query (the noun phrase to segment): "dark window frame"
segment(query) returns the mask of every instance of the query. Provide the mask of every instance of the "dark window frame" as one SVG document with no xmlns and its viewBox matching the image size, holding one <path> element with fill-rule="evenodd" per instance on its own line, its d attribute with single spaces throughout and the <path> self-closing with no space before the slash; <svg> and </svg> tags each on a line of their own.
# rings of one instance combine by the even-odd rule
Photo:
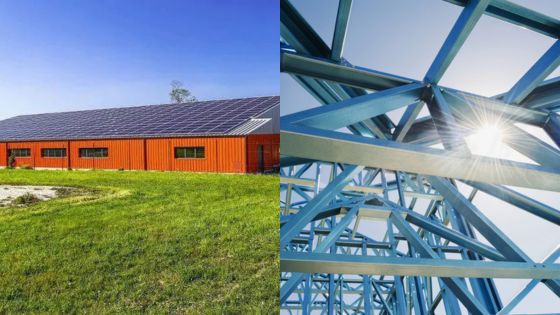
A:
<svg viewBox="0 0 560 315">
<path fill-rule="evenodd" d="M 9 149 L 8 152 L 8 156 L 12 156 L 12 153 L 15 152 L 20 152 L 25 151 L 26 153 L 25 155 L 19 154 L 14 154 L 13 156 L 17 158 L 27 158 L 31 157 L 31 149 L 29 148 L 15 148 L 13 149 Z"/>
<path fill-rule="evenodd" d="M 79 158 L 94 159 L 101 159 L 108 158 L 109 156 L 109 151 L 107 147 L 97 148 L 85 147 L 87 148 L 79 148 Z"/>
<path fill-rule="evenodd" d="M 63 158 L 67 157 L 67 149 L 65 148 L 42 148 L 41 151 L 41 157 L 44 158 Z M 58 153 L 53 153 L 56 152 Z"/>
<path fill-rule="evenodd" d="M 206 153 L 205 146 L 191 146 L 187 147 L 175 147 L 174 150 L 174 158 L 177 159 L 192 159 L 199 160 L 206 159 Z"/>
</svg>

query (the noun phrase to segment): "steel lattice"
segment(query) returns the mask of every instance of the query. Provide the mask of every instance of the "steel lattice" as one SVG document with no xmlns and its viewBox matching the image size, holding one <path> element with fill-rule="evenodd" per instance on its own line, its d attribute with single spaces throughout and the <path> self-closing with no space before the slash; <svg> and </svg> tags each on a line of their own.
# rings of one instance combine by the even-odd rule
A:
<svg viewBox="0 0 560 315">
<path fill-rule="evenodd" d="M 472 203 L 479 191 L 504 201 L 541 219 L 560 226 L 560 211 L 506 186 L 524 187 L 560 192 L 560 117 L 555 113 L 560 107 L 560 77 L 542 82 L 560 63 L 560 39 L 555 43 L 509 91 L 492 99 L 439 86 L 439 81 L 481 16 L 486 14 L 557 39 L 560 35 L 560 21 L 504 0 L 447 0 L 464 8 L 422 81 L 352 66 L 342 55 L 352 0 L 340 0 L 332 45 L 326 45 L 288 0 L 281 0 L 281 71 L 289 74 L 314 97 L 325 105 L 286 116 L 281 119 L 281 221 L 280 240 L 281 262 L 281 288 L 280 299 L 282 312 L 310 314 L 426 314 L 441 312 L 448 314 L 509 314 L 540 281 L 560 298 L 560 264 L 554 263 L 560 255 L 559 247 L 543 261 L 535 262 Z M 503 140 L 508 146 L 537 163 L 531 164 L 473 154 L 464 138 L 472 133 L 481 115 L 490 120 L 499 121 L 507 134 Z M 533 279 L 505 306 L 494 282 L 496 278 Z M 516 126 L 517 121 L 542 128 L 557 145 L 551 146 Z M 396 124 L 386 113 L 402 107 L 407 109 Z M 428 109 L 430 116 L 417 118 L 424 105 Z M 359 228 L 366 222 L 370 227 L 366 232 Z M 469 187 L 467 194 L 459 187 Z M 432 148 L 440 143 L 444 149 Z"/>
</svg>

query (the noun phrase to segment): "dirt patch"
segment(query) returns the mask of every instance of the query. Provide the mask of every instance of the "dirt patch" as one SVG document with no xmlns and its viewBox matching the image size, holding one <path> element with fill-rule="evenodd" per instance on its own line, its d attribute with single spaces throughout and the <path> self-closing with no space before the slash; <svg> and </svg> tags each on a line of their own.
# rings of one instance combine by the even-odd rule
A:
<svg viewBox="0 0 560 315">
<path fill-rule="evenodd" d="M 92 190 L 91 191 L 79 188 L 71 187 L 43 186 L 28 186 L 6 185 L 0 185 L 0 207 L 13 206 L 25 206 L 54 198 L 62 198 L 78 196 L 86 196 L 94 195 L 96 192 Z"/>
<path fill-rule="evenodd" d="M 39 201 L 47 200 L 52 198 L 57 197 L 56 190 L 57 187 L 47 186 L 22 186 L 4 185 L 0 185 L 0 206 L 6 206 L 10 205 L 19 197 L 26 195 L 29 197 L 32 195 Z"/>
</svg>

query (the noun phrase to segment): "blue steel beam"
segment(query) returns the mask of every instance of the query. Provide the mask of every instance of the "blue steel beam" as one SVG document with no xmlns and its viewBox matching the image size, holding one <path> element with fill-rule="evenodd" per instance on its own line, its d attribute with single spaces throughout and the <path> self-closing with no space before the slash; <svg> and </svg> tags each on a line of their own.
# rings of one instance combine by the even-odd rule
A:
<svg viewBox="0 0 560 315">
<path fill-rule="evenodd" d="M 326 59 L 301 55 L 282 48 L 281 51 L 280 68 L 282 72 L 306 76 L 310 77 L 339 83 L 345 85 L 373 90 L 382 90 L 412 83 L 417 81 L 407 78 L 359 67 L 345 65 Z"/>
<path fill-rule="evenodd" d="M 342 55 L 349 19 L 351 9 L 352 5 L 352 0 L 339 0 L 339 4 L 337 14 L 335 26 L 331 48 L 331 59 L 336 61 L 340 61 Z"/>
<path fill-rule="evenodd" d="M 548 114 L 539 110 L 534 110 L 511 106 L 498 100 L 486 98 L 467 93 L 463 93 L 447 88 L 443 88 L 443 93 L 444 97 L 452 111 L 454 116 L 464 127 L 461 131 L 468 131 L 467 128 L 473 128 L 482 125 L 487 117 L 492 115 L 505 125 L 515 122 L 521 122 L 540 127 L 543 127 L 548 118 Z M 431 117 L 423 117 L 416 120 L 411 126 L 409 131 L 404 137 L 403 142 L 408 143 L 420 144 L 428 146 L 438 143 L 440 139 L 437 133 L 436 128 Z"/>
<path fill-rule="evenodd" d="M 345 274 L 358 275 L 362 274 L 381 275 L 422 276 L 447 277 L 528 279 L 555 279 L 560 273 L 560 264 L 546 263 L 476 261 L 447 260 L 441 259 L 382 256 L 370 256 L 354 255 L 283 252 L 280 255 L 280 268 L 282 272 L 319 273 Z"/>
<path fill-rule="evenodd" d="M 326 238 L 315 248 L 314 252 L 319 253 L 323 253 L 327 251 L 336 241 L 355 217 L 357 213 L 359 208 L 359 203 L 352 208 L 350 210 L 338 224 L 334 227 Z M 280 296 L 281 303 L 283 303 L 290 295 L 301 282 L 306 274 L 300 273 L 293 273 L 290 279 L 281 287 Z"/>
<path fill-rule="evenodd" d="M 388 200 L 383 201 L 388 204 L 396 211 L 400 211 L 405 220 L 421 228 L 438 235 L 448 240 L 482 255 L 490 259 L 498 261 L 507 260 L 500 253 L 493 248 L 479 242 L 447 227 L 436 221 L 427 218 L 415 212 L 402 207 Z M 351 206 L 350 202 L 343 205 L 329 206 L 316 215 L 316 216 L 313 220 L 319 220 L 334 215 L 339 215 L 342 208 Z M 370 209 L 369 206 L 362 206 L 358 216 L 362 217 L 362 212 L 366 212 Z M 386 214 L 385 217 L 389 216 L 391 210 L 385 210 Z M 376 212 L 381 212 L 378 208 Z"/>
<path fill-rule="evenodd" d="M 484 256 L 496 261 L 506 260 L 503 256 L 494 249 L 466 236 L 459 233 L 440 224 L 430 220 L 412 211 L 408 211 L 405 220 L 415 225 L 440 236 L 466 248 L 474 251 Z"/>
<path fill-rule="evenodd" d="M 497 118 L 506 122 L 521 122 L 540 127 L 543 127 L 549 115 L 543 111 L 524 108 L 516 106 L 512 106 L 502 101 L 478 96 L 471 94 L 454 91 L 450 89 L 446 89 L 443 94 L 445 98 L 450 105 L 452 109 L 462 111 L 466 116 L 467 110 L 471 110 L 469 116 L 482 117 L 492 114 Z"/>
<path fill-rule="evenodd" d="M 555 113 L 550 113 L 548 119 L 545 124 L 544 129 L 550 137 L 556 144 L 560 149 L 560 116 L 559 116 Z"/>
<path fill-rule="evenodd" d="M 482 183 L 465 181 L 465 183 L 477 189 L 526 211 L 531 213 L 555 224 L 560 225 L 560 211 L 542 203 L 517 192 L 509 188 L 497 185 L 493 185 Z"/>
<path fill-rule="evenodd" d="M 441 142 L 434 124 L 432 118 L 428 116 L 429 117 L 423 117 L 416 119 L 405 136 L 402 142 L 406 143 L 410 143 L 428 146 Z"/>
<path fill-rule="evenodd" d="M 398 276 L 394 276 L 395 284 L 394 288 L 395 288 L 394 294 L 396 307 L 396 314 L 405 314 L 407 306 L 403 282 L 403 278 Z M 387 230 L 387 240 L 391 243 L 390 254 L 393 256 L 397 256 L 397 251 L 398 243 L 395 238 L 393 226 L 389 220 L 386 220 Z"/>
<path fill-rule="evenodd" d="M 488 102 L 483 100 L 477 100 L 467 103 L 467 100 L 451 92 L 444 95 L 449 95 L 446 99 L 451 105 L 452 112 L 462 127 L 455 130 L 463 132 L 465 137 L 481 126 L 490 122 L 498 124 L 503 130 L 503 134 L 502 141 L 515 150 L 528 157 L 532 160 L 542 165 L 556 168 L 560 168 L 560 151 L 520 128 L 514 125 L 515 120 L 511 120 L 511 116 L 522 117 L 533 117 L 532 122 L 540 122 L 545 117 L 545 113 L 538 112 L 538 114 L 522 109 L 507 105 L 509 109 L 514 109 L 506 115 L 504 110 L 500 110 L 501 104 Z"/>
<path fill-rule="evenodd" d="M 372 306 L 372 281 L 369 275 L 361 275 L 363 279 L 363 297 L 362 295 L 363 300 L 365 315 L 373 315 Z M 367 256 L 367 249 L 366 242 L 364 239 L 362 242 L 362 254 L 363 256 Z M 381 296 L 379 297 L 383 299 Z"/>
<path fill-rule="evenodd" d="M 290 217 L 289 220 L 281 229 L 280 248 L 285 248 L 294 237 L 298 235 L 303 228 L 320 212 L 321 208 L 327 205 L 357 174 L 363 170 L 363 167 L 359 166 L 349 166 L 340 174 L 298 213 Z"/>
<path fill-rule="evenodd" d="M 501 315 L 510 314 L 511 311 L 538 285 L 541 279 L 534 279 L 528 283 L 524 289 L 521 290 L 509 303 L 509 304 L 502 308 L 496 315 Z M 548 257 L 543 260 L 542 264 L 554 263 L 560 256 L 560 247 L 557 247 Z"/>
<path fill-rule="evenodd" d="M 479 156 L 465 157 L 453 154 L 448 151 L 415 145 L 364 137 L 326 130 L 283 124 L 281 128 L 281 147 L 284 154 L 308 159 L 343 163 L 395 170 L 483 182 L 556 191 L 560 191 L 560 169 L 522 163 Z"/>
<path fill-rule="evenodd" d="M 499 251 L 508 259 L 512 261 L 532 262 L 533 261 L 494 224 L 479 210 L 468 200 L 458 192 L 458 191 L 448 180 L 436 177 L 430 176 L 426 178 L 446 199 L 467 221 L 471 224 Z M 556 295 L 560 297 L 560 281 L 556 280 L 552 280 L 544 282 Z M 560 272 L 559 274 L 551 279 L 560 278 Z"/>
<path fill-rule="evenodd" d="M 292 5 L 289 0 L 280 0 L 280 17 L 281 37 L 287 41 L 290 45 L 300 52 L 309 54 L 315 56 L 326 58 L 330 57 L 330 48 L 322 41 L 320 37 Z"/>
<path fill-rule="evenodd" d="M 288 0 L 281 0 L 281 38 L 285 39 L 297 52 L 327 59 L 330 55 L 330 49 L 293 6 Z M 361 89 L 342 86 L 329 82 L 322 81 L 295 75 L 294 77 L 298 83 L 304 87 L 308 92 L 323 104 L 328 104 L 337 102 L 341 100 L 366 94 L 366 91 Z M 385 114 L 379 117 L 371 120 L 371 124 L 375 125 L 377 129 L 382 131 L 374 135 L 381 138 L 389 134 L 392 127 L 392 122 Z M 368 135 L 373 136 L 373 132 L 363 124 L 361 123 L 349 127 L 350 131 L 357 134 Z"/>
<path fill-rule="evenodd" d="M 468 3 L 462 11 L 459 17 L 431 65 L 424 79 L 424 81 L 428 83 L 437 84 L 447 69 L 472 30 L 484 12 L 490 0 L 469 0 Z"/>
<path fill-rule="evenodd" d="M 560 38 L 560 21 L 556 19 L 536 11 L 527 8 L 509 1 L 503 0 L 492 0 L 486 9 L 485 14 L 539 33 L 555 38 Z M 467 5 L 468 0 L 444 0 L 444 1 L 463 6 Z"/>
<path fill-rule="evenodd" d="M 518 104 L 526 98 L 542 81 L 560 65 L 560 40 L 557 40 L 552 46 L 528 71 L 510 90 L 509 92 L 504 95 L 504 102 L 509 103 Z"/>
<path fill-rule="evenodd" d="M 487 310 L 491 313 L 496 313 L 502 306 L 501 300 L 493 279 L 485 278 L 469 278 L 468 281 L 470 282 L 473 293 L 480 301 L 486 305 Z M 477 237 L 471 224 L 468 223 L 462 215 L 452 208 L 447 208 L 447 211 L 450 213 L 449 218 L 452 228 L 458 231 L 466 237 L 476 239 Z M 461 258 L 464 260 L 472 260 L 477 261 L 484 260 L 482 256 L 476 252 L 466 251 L 461 252 Z M 474 198 L 472 192 L 468 199 Z"/>
<path fill-rule="evenodd" d="M 334 104 L 327 106 L 321 106 L 282 117 L 283 123 L 290 123 L 318 128 L 335 130 L 374 117 L 378 116 L 392 110 L 405 106 L 418 100 L 425 86 L 417 83 L 410 84 L 350 99 Z"/>
<path fill-rule="evenodd" d="M 417 102 L 417 103 L 409 105 L 405 111 L 398 124 L 393 134 L 393 140 L 397 142 L 402 142 L 405 137 L 413 125 L 417 117 L 424 105 L 424 102 Z"/>
<path fill-rule="evenodd" d="M 449 181 L 438 177 L 428 176 L 427 178 L 430 183 L 445 199 L 456 210 L 471 224 L 500 252 L 507 258 L 514 261 L 530 261 L 530 258 L 518 247 L 494 224 L 486 217 L 468 200 L 462 195 L 458 191 Z"/>
<path fill-rule="evenodd" d="M 549 110 L 558 110 L 560 107 L 560 77 L 556 77 L 545 81 L 533 90 L 520 104 L 520 106 L 527 108 Z M 502 96 L 501 94 L 496 97 Z"/>
<path fill-rule="evenodd" d="M 396 211 L 391 214 L 390 220 L 397 228 L 401 234 L 403 234 L 408 241 L 419 253 L 420 257 L 429 258 L 435 261 L 439 261 L 441 260 L 438 255 L 431 248 L 412 228 L 401 216 L 399 212 Z M 445 277 L 441 279 L 445 284 L 472 314 L 487 314 L 488 312 L 484 307 L 469 291 L 462 281 L 454 276 L 458 276 L 456 274 L 450 277 Z M 434 263 L 435 266 L 438 263 Z"/>
<path fill-rule="evenodd" d="M 424 148 L 417 146 L 394 146 L 390 141 L 371 139 L 357 139 L 361 136 L 409 142 L 428 146 L 439 142 L 440 138 L 432 117 L 416 118 L 421 106 L 409 106 L 396 127 L 385 114 L 349 125 L 348 129 L 356 135 L 342 135 L 336 132 L 282 122 L 282 163 L 289 159 L 292 164 L 309 163 L 315 160 L 325 160 L 373 167 L 383 175 L 388 171 L 377 167 L 392 169 L 397 174 L 403 171 L 398 166 L 417 167 L 411 160 L 416 159 L 423 169 L 446 168 L 445 159 L 450 161 L 448 174 L 429 174 L 448 177 L 457 165 L 465 171 L 470 168 L 475 177 L 486 177 L 486 179 L 499 178 L 498 183 L 510 184 L 515 176 L 537 188 L 558 190 L 558 150 L 512 126 L 509 133 L 529 144 L 524 148 L 513 139 L 506 139 L 510 145 L 541 165 L 526 171 L 527 164 L 518 163 L 475 156 L 472 160 L 478 162 L 471 165 L 455 153 L 439 150 L 443 159 L 426 159 Z M 330 50 L 287 0 L 281 0 L 282 11 L 286 16 L 281 25 L 281 41 L 290 44 L 282 47 L 283 71 L 289 73 L 312 95 L 324 104 L 331 104 L 368 94 L 363 88 L 382 90 L 416 82 L 412 80 L 363 68 L 353 67 L 345 59 L 337 63 L 339 54 Z M 374 294 L 371 307 L 363 294 L 372 290 L 364 276 L 354 281 L 362 284 L 353 288 L 339 275 L 340 292 L 335 305 L 334 292 L 329 291 L 328 300 L 320 301 L 321 286 L 311 287 L 322 275 L 309 277 L 305 298 L 306 310 L 322 310 L 346 312 L 368 312 L 383 307 L 382 300 L 401 314 L 411 309 L 418 314 L 422 313 L 420 290 L 425 284 L 427 301 L 432 301 L 431 282 L 418 283 L 423 280 L 416 276 L 409 278 L 395 277 L 394 286 L 385 293 L 388 297 Z M 457 120 L 451 129 L 457 132 L 456 139 L 469 134 L 471 130 L 457 130 L 460 125 L 465 123 L 463 115 L 469 109 L 476 114 L 480 112 L 498 117 L 507 124 L 522 122 L 552 130 L 548 112 L 529 110 L 533 108 L 551 109 L 560 108 L 554 80 L 538 85 L 516 108 L 498 100 L 463 93 L 460 97 L 449 96 L 460 92 L 446 88 L 441 88 L 444 101 Z M 424 224 L 425 228 L 420 227 L 420 235 L 435 238 L 436 243 L 430 243 L 429 251 L 435 250 L 445 259 L 444 253 L 460 253 L 465 263 L 482 262 L 480 254 L 484 253 L 494 260 L 515 260 L 515 252 L 521 256 L 525 255 L 508 244 L 508 239 L 498 231 L 496 235 L 507 243 L 506 249 L 499 248 L 502 254 L 489 247 L 482 246 L 476 239 L 469 222 L 445 200 L 440 208 L 435 208 L 432 200 L 425 216 L 417 214 L 420 224 Z M 558 33 L 558 24 L 556 20 L 506 1 L 494 0 L 487 7 L 485 13 L 551 36 Z M 386 232 L 390 242 L 366 241 L 359 232 L 346 229 L 343 236 L 331 245 L 331 253 L 359 254 L 360 247 L 364 255 L 364 246 L 375 255 L 392 255 L 396 260 L 408 254 L 396 249 L 398 243 L 404 240 L 402 233 L 394 235 L 389 228 Z M 474 278 L 470 280 L 472 293 L 488 307 L 489 312 L 494 313 L 502 307 L 492 280 Z M 300 231 L 300 236 L 293 238 L 288 250 L 306 251 L 313 234 L 321 238 L 337 226 L 329 225 L 330 218 L 318 214 L 311 219 L 320 221 L 321 228 L 312 228 L 316 223 L 312 223 L 309 231 Z M 391 186 L 390 190 L 398 190 L 402 202 L 407 193 L 434 193 L 433 187 L 423 185 L 421 177 L 404 173 L 404 181 Z M 453 294 L 446 284 L 440 282 L 438 297 L 444 300 L 446 312 L 459 313 L 455 295 L 461 296 L 461 290 Z M 304 141 L 299 146 L 304 156 L 287 157 L 284 144 L 303 136 Z M 381 184 L 374 184 L 367 175 L 367 180 L 360 175 L 353 183 L 378 189 L 387 188 L 387 179 L 381 175 Z M 343 189 L 342 193 L 333 193 L 333 198 L 361 197 L 366 191 L 359 192 Z M 560 296 L 560 286 L 558 281 L 544 280 L 545 284 Z M 283 204 L 298 207 L 311 203 L 314 199 L 304 199 Z M 312 189 L 295 185 L 283 187 L 289 190 L 304 193 Z M 554 213 L 536 206 L 537 212 L 554 220 Z M 485 226 L 483 218 L 478 218 L 477 229 L 492 229 L 492 226 Z M 330 282 L 329 290 L 334 290 L 334 275 L 330 274 L 324 279 Z M 416 198 L 412 199 L 408 206 L 418 212 Z M 286 306 L 301 305 L 301 301 L 288 301 Z M 389 150 L 372 150 L 372 143 Z M 517 194 L 515 202 L 523 201 L 527 207 L 527 201 Z M 294 215 L 283 218 L 282 227 L 291 219 Z M 409 211 L 400 209 L 398 205 L 392 205 L 396 212 Z M 456 4 L 466 5 L 466 1 L 452 0 Z M 359 240 L 346 240 L 355 233 Z M 501 170 L 492 173 L 491 164 Z M 403 278 L 410 290 L 403 290 Z M 389 198 L 387 190 L 382 189 L 384 198 Z M 450 218 L 453 229 L 445 227 Z M 358 293 L 358 298 L 351 298 L 352 291 Z M 325 122 L 322 126 L 327 129 L 333 126 Z M 393 244 L 388 248 L 374 244 Z M 341 212 L 340 207 L 328 213 Z M 519 263 L 532 263 L 527 258 Z M 318 212 L 322 213 L 327 207 L 321 207 Z M 413 174 L 420 171 L 406 169 Z M 449 240 L 458 245 L 447 245 Z M 379 162 L 384 166 L 371 166 Z M 427 304 L 433 311 L 436 306 Z M 298 54 L 289 51 L 293 47 Z M 346 111 L 351 116 L 355 114 L 350 111 Z M 333 152 L 326 152 L 328 146 Z M 412 216 L 405 216 L 408 222 Z M 344 118 L 352 120 L 357 117 Z"/>
<path fill-rule="evenodd" d="M 432 86 L 430 90 L 432 96 L 425 100 L 431 115 L 433 121 L 444 147 L 448 150 L 454 151 L 466 156 L 471 155 L 466 142 L 462 136 L 461 128 L 460 128 L 455 119 L 450 108 L 438 87 Z"/>
<path fill-rule="evenodd" d="M 281 53 L 281 71 L 297 75 L 301 75 L 339 83 L 345 85 L 364 88 L 372 90 L 382 90 L 413 83 L 418 81 L 408 78 L 369 69 L 335 63 L 330 60 L 300 55 L 282 48 Z M 546 113 L 538 110 L 526 110 L 517 108 L 496 99 L 491 99 L 468 93 L 462 93 L 451 88 L 439 87 L 444 91 L 444 95 L 451 94 L 470 106 L 474 106 L 502 116 L 535 125 L 543 125 L 546 120 Z M 527 96 L 527 103 L 521 104 L 529 109 L 550 106 L 560 106 L 560 94 L 557 89 L 560 85 L 560 78 L 548 81 L 534 90 L 535 95 Z"/>
<path fill-rule="evenodd" d="M 513 124 L 509 125 L 511 126 L 504 127 L 504 135 L 501 140 L 510 147 L 515 150 L 541 165 L 560 168 L 560 150 L 552 146 Z"/>
</svg>

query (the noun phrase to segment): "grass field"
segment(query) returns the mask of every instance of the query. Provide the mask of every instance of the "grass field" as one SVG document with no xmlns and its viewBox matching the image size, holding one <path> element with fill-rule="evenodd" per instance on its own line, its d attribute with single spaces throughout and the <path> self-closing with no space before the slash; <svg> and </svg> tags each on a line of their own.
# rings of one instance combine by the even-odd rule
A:
<svg viewBox="0 0 560 315">
<path fill-rule="evenodd" d="M 279 276 L 278 238 L 278 176 L 199 174 L 147 172 L 0 170 L 0 184 L 64 185 L 99 190 L 94 194 L 55 199 L 24 208 L 0 208 L 0 313 L 178 313 L 231 314 L 278 313 Z"/>
</svg>

